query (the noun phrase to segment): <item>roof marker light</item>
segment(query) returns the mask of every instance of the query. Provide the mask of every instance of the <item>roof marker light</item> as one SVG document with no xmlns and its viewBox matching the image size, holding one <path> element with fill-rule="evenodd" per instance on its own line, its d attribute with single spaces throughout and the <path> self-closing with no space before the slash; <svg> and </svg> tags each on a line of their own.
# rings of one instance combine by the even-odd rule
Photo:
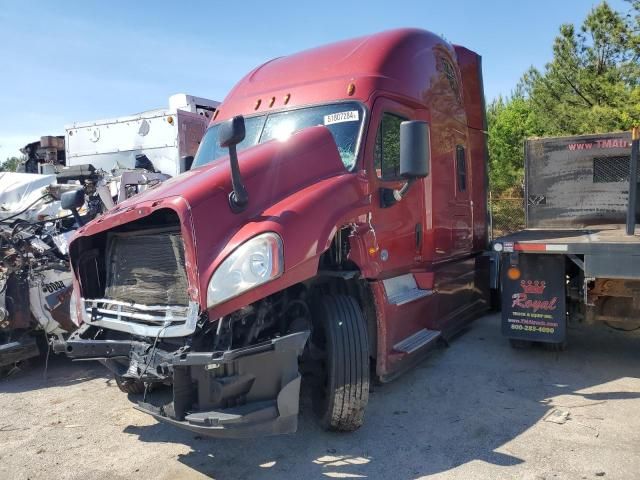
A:
<svg viewBox="0 0 640 480">
<path fill-rule="evenodd" d="M 347 88 L 347 93 L 350 97 L 351 96 L 355 93 L 355 85 L 354 83 L 350 83 Z"/>
<path fill-rule="evenodd" d="M 274 104 L 276 99 L 274 95 L 270 100 L 269 105 L 270 109 Z"/>
<path fill-rule="evenodd" d="M 284 103 L 285 105 L 288 104 L 289 101 L 291 97 L 291 94 L 289 93 L 287 93 L 284 98 Z"/>
<path fill-rule="evenodd" d="M 261 103 L 261 99 L 258 99 L 255 104 L 254 109 L 254 110 L 258 110 L 259 106 L 260 108 Z"/>
</svg>

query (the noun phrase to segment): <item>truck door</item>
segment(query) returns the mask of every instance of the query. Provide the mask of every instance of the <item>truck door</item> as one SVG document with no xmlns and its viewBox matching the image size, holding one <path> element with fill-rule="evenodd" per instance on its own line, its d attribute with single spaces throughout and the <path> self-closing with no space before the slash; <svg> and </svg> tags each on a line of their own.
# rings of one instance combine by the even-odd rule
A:
<svg viewBox="0 0 640 480">
<path fill-rule="evenodd" d="M 400 122 L 417 118 L 415 110 L 386 98 L 380 98 L 374 103 L 364 158 L 373 159 L 373 168 L 368 177 L 373 187 L 371 224 L 374 229 L 379 248 L 378 255 L 383 277 L 405 274 L 420 261 L 424 211 L 424 180 L 417 180 L 401 201 L 385 207 L 381 203 L 384 189 L 400 189 L 404 183 L 399 174 L 400 148 Z"/>
<path fill-rule="evenodd" d="M 471 187 L 470 180 L 471 177 L 469 173 L 470 165 L 467 146 L 464 137 L 459 137 L 454 151 L 452 168 L 455 173 L 455 179 L 453 187 L 454 191 L 450 201 L 450 209 L 452 213 L 452 256 L 462 255 L 471 253 L 473 244 L 473 231 L 472 204 L 470 192 Z"/>
</svg>

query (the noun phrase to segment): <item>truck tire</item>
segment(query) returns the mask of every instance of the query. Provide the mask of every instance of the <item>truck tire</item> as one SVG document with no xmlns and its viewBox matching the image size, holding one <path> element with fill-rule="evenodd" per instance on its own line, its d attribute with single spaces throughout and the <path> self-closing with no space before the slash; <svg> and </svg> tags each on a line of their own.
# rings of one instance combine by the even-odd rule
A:
<svg viewBox="0 0 640 480">
<path fill-rule="evenodd" d="M 562 342 L 554 342 L 550 343 L 546 342 L 543 344 L 543 348 L 548 351 L 555 352 L 561 352 L 565 351 L 567 347 L 567 343 L 566 340 Z"/>
<path fill-rule="evenodd" d="M 315 310 L 322 325 L 320 334 L 325 353 L 325 377 L 321 383 L 319 395 L 314 395 L 314 408 L 324 429 L 335 431 L 354 431 L 362 425 L 366 406 L 368 402 L 370 373 L 369 352 L 366 323 L 360 307 L 356 300 L 346 295 L 325 295 L 318 298 Z"/>
<path fill-rule="evenodd" d="M 139 395 L 143 394 L 145 390 L 145 386 L 142 381 L 136 380 L 115 375 L 115 380 L 118 387 L 121 392 L 134 395 Z"/>
<path fill-rule="evenodd" d="M 511 348 L 519 350 L 529 349 L 533 347 L 534 342 L 526 340 L 518 339 L 509 339 L 509 341 Z"/>
<path fill-rule="evenodd" d="M 501 288 L 497 289 L 490 289 L 490 295 L 489 299 L 490 303 L 490 311 L 495 312 L 501 312 L 502 308 L 502 293 Z"/>
</svg>

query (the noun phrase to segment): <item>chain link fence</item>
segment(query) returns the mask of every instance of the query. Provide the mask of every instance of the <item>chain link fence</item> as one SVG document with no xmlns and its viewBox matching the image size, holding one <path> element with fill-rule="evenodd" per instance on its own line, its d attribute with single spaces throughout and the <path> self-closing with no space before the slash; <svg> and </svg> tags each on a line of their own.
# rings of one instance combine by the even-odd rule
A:
<svg viewBox="0 0 640 480">
<path fill-rule="evenodd" d="M 492 221 L 491 228 L 492 239 L 520 230 L 525 228 L 525 220 L 524 199 L 521 197 L 495 197 L 490 194 L 489 203 Z"/>
</svg>

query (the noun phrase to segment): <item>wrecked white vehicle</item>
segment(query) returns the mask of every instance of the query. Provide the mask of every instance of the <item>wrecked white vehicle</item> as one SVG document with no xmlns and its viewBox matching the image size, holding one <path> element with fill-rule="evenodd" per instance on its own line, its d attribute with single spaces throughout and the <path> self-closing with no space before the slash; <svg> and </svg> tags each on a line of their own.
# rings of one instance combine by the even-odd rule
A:
<svg viewBox="0 0 640 480">
<path fill-rule="evenodd" d="M 169 107 L 118 118 L 72 124 L 66 128 L 65 136 L 48 136 L 27 145 L 22 150 L 27 159 L 19 169 L 28 173 L 0 172 L 0 372 L 10 370 L 22 361 L 38 355 L 50 337 L 61 338 L 79 326 L 69 307 L 72 290 L 72 280 L 67 257 L 67 240 L 78 227 L 104 213 L 122 201 L 155 186 L 189 168 L 209 120 L 219 102 L 184 94 L 177 94 L 169 98 Z"/>
</svg>

